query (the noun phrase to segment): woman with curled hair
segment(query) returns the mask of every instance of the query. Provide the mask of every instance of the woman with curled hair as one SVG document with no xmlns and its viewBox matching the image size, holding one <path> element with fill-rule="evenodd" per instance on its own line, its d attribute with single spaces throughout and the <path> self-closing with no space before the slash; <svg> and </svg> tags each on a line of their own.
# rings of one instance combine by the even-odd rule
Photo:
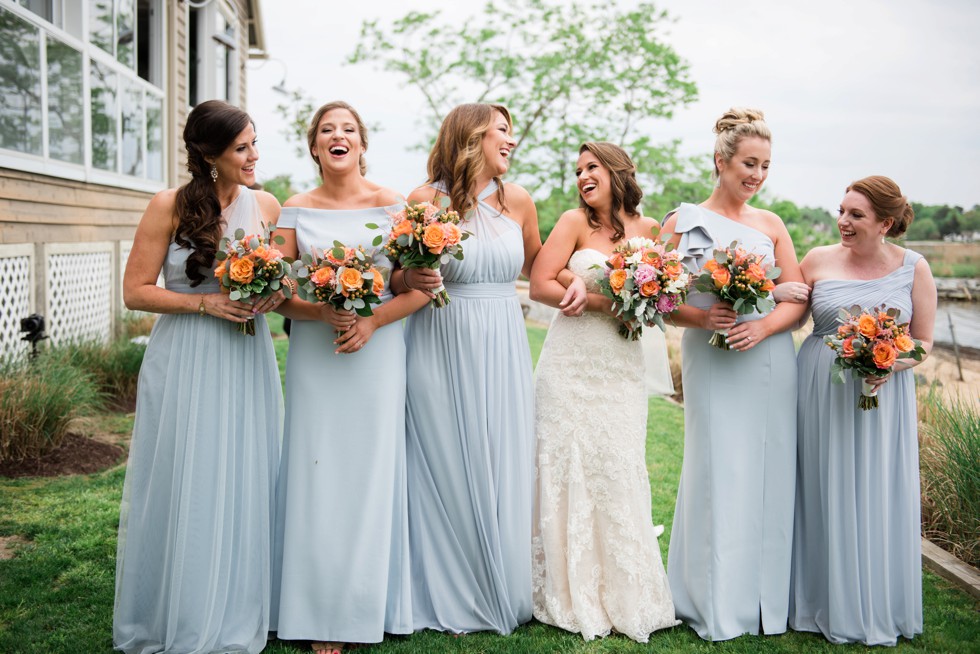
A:
<svg viewBox="0 0 980 654">
<path fill-rule="evenodd" d="M 814 328 L 799 350 L 799 378 L 797 484 L 790 625 L 795 630 L 819 632 L 832 642 L 859 642 L 869 645 L 896 645 L 899 636 L 910 638 L 922 631 L 920 508 L 916 394 L 913 367 L 921 362 L 909 358 L 897 361 L 890 375 L 865 379 L 877 388 L 878 408 L 866 411 L 857 408 L 862 382 L 847 376 L 844 384 L 832 384 L 831 367 L 837 355 L 824 344 L 823 336 L 837 332 L 839 309 L 859 305 L 864 308 L 887 307 L 901 310 L 897 322 L 910 322 L 911 337 L 921 340 L 926 352 L 931 351 L 937 300 L 936 289 L 928 264 L 921 255 L 885 240 L 903 235 L 915 215 L 897 184 L 885 176 L 871 176 L 851 183 L 841 203 L 837 224 L 841 243 L 812 249 L 800 263 L 807 284 L 812 285 L 811 306 Z"/>
<path fill-rule="evenodd" d="M 286 200 L 280 220 L 284 255 L 294 257 L 315 249 L 320 256 L 338 241 L 351 248 L 363 247 L 376 270 L 375 289 L 382 302 L 369 317 L 338 309 L 327 303 L 311 303 L 294 296 L 281 309 L 292 321 L 286 373 L 286 413 L 276 515 L 272 628 L 280 639 L 311 641 L 314 651 L 336 654 L 350 643 L 381 643 L 385 633 L 404 634 L 412 632 L 405 454 L 405 348 L 402 319 L 427 301 L 420 291 L 393 296 L 386 281 L 390 263 L 372 241 L 389 233 L 387 212 L 399 209 L 398 194 L 365 178 L 368 132 L 359 114 L 347 102 L 335 101 L 322 105 L 312 117 L 307 134 L 309 151 L 323 183 Z"/>
<path fill-rule="evenodd" d="M 113 640 L 116 648 L 125 652 L 165 652 L 261 651 L 266 644 L 270 615 L 271 542 L 274 489 L 278 466 L 282 395 L 279 375 L 270 334 L 263 314 L 282 303 L 282 293 L 250 303 L 229 300 L 214 275 L 215 253 L 221 236 L 232 236 L 238 228 L 256 234 L 279 217 L 279 203 L 268 193 L 252 191 L 258 154 L 254 126 L 246 112 L 220 101 L 206 101 L 192 109 L 183 132 L 191 181 L 181 187 L 160 192 L 152 199 L 137 228 L 124 279 L 124 300 L 129 309 L 162 314 L 153 328 L 140 371 L 135 420 L 123 496 L 118 545 Z M 236 327 L 250 318 L 255 320 L 255 336 L 243 335 Z M 162 271 L 165 287 L 155 285 Z"/>
<path fill-rule="evenodd" d="M 581 207 L 562 214 L 535 261 L 531 276 L 531 298 L 556 307 L 566 292 L 557 275 L 568 269 L 588 282 L 586 312 L 579 318 L 556 313 L 541 351 L 535 375 L 536 477 L 536 502 L 532 530 L 534 615 L 539 621 L 581 634 L 587 640 L 617 632 L 644 643 L 653 631 L 677 624 L 651 511 L 651 491 L 645 456 L 648 398 L 641 342 L 622 338 L 611 300 L 600 293 L 598 282 L 614 249 L 632 237 L 651 238 L 659 223 L 639 213 L 642 192 L 635 178 L 635 166 L 625 151 L 610 142 L 582 144 L 575 171 Z M 666 347 L 661 333 L 658 348 Z"/>
<path fill-rule="evenodd" d="M 451 207 L 464 216 L 463 229 L 472 235 L 464 242 L 464 260 L 444 263 L 440 271 L 410 269 L 393 273 L 396 292 L 419 288 L 429 293 L 443 282 L 451 300 L 445 307 L 420 310 L 407 319 L 407 420 L 410 540 L 412 561 L 414 627 L 456 632 L 491 631 L 506 634 L 531 618 L 531 517 L 534 450 L 530 351 L 514 280 L 523 272 L 527 275 L 541 246 L 535 206 L 526 189 L 501 181 L 515 143 L 509 111 L 500 105 L 470 104 L 455 107 L 444 120 L 428 160 L 428 183 L 412 192 L 407 200 L 436 202 L 448 196 Z M 579 311 L 584 288 L 569 275 L 571 311 Z"/>
<path fill-rule="evenodd" d="M 782 302 L 770 312 L 742 315 L 712 294 L 691 290 L 686 304 L 673 314 L 674 323 L 685 327 L 682 344 L 685 427 L 684 456 L 668 555 L 668 575 L 678 617 L 690 624 L 704 640 L 726 640 L 745 634 L 782 634 L 787 626 L 796 448 L 796 358 L 791 332 L 805 311 L 804 305 Z M 689 269 L 697 275 L 717 250 L 737 241 L 747 251 L 762 255 L 767 263 L 781 268 L 778 282 L 802 282 L 791 237 L 779 216 L 747 204 L 767 179 L 771 156 L 771 134 L 760 110 L 732 108 L 716 122 L 714 160 L 717 184 L 710 197 L 699 205 L 683 204 L 665 221 L 664 231 L 670 234 Z M 727 330 L 728 351 L 708 344 L 713 330 Z"/>
</svg>

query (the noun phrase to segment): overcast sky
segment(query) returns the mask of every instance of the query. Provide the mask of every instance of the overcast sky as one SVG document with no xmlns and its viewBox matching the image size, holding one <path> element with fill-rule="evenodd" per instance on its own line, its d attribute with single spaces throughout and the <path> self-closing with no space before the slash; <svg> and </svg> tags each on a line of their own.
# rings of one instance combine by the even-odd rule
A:
<svg viewBox="0 0 980 654">
<path fill-rule="evenodd" d="M 697 102 L 650 128 L 654 140 L 682 139 L 682 153 L 711 155 L 714 120 L 731 105 L 763 108 L 773 133 L 773 160 L 767 187 L 770 194 L 806 205 L 836 209 L 848 182 L 873 173 L 892 176 L 911 200 L 931 204 L 947 203 L 967 208 L 980 203 L 980 4 L 974 0 L 665 0 L 655 3 L 677 19 L 666 38 L 689 64 L 700 94 Z M 354 49 L 362 20 L 380 18 L 386 23 L 410 10 L 442 10 L 446 16 L 463 21 L 482 5 L 472 0 L 261 0 L 266 44 L 273 61 L 249 63 L 248 108 L 259 128 L 259 180 L 286 173 L 304 190 L 316 175 L 308 158 L 300 158 L 279 133 L 283 122 L 273 109 L 284 97 L 270 90 L 285 77 L 287 88 L 300 87 L 320 103 L 341 98 L 356 107 L 368 123 L 382 127 L 371 135 L 368 178 L 405 194 L 424 180 L 425 154 L 406 151 L 418 138 L 415 114 L 421 112 L 421 96 L 395 76 L 376 70 L 371 64 L 345 65 L 343 60 Z"/>
</svg>

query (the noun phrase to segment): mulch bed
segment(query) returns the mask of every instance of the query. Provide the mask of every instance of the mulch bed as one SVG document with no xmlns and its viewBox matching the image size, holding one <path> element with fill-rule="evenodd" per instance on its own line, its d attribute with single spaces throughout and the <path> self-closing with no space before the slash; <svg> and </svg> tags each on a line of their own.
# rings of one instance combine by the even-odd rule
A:
<svg viewBox="0 0 980 654">
<path fill-rule="evenodd" d="M 87 474 L 102 471 L 123 461 L 126 452 L 122 447 L 75 434 L 68 434 L 60 446 L 38 458 L 31 458 L 21 461 L 8 461 L 0 462 L 0 477 L 49 477 L 76 474 Z"/>
</svg>

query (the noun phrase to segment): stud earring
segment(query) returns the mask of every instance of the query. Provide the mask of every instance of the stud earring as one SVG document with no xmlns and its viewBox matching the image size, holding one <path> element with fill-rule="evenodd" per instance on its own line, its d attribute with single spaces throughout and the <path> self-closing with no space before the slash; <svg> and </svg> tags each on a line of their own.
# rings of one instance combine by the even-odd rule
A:
<svg viewBox="0 0 980 654">
<path fill-rule="evenodd" d="M 212 163 L 210 171 L 210 175 L 212 179 L 212 180 L 215 184 L 218 178 L 218 172 L 215 164 Z"/>
</svg>

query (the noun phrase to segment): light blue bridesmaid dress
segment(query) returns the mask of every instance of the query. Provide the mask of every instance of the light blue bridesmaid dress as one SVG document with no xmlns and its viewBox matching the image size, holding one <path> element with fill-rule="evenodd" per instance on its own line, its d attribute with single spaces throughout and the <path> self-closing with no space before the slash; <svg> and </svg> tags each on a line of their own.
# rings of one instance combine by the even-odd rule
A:
<svg viewBox="0 0 980 654">
<path fill-rule="evenodd" d="M 861 385 L 847 373 L 845 384 L 832 384 L 830 370 L 836 354 L 823 343 L 823 336 L 836 332 L 838 310 L 857 304 L 869 309 L 879 305 L 900 309 L 900 322 L 911 321 L 914 268 L 922 256 L 906 249 L 902 266 L 884 277 L 871 280 L 818 280 L 810 294 L 814 329 L 799 351 L 798 468 L 790 623 L 793 629 L 823 633 L 832 643 L 861 642 L 870 645 L 895 645 L 899 636 L 910 638 L 922 631 L 920 504 L 916 395 L 913 371 L 907 369 L 893 375 L 878 391 L 879 408 L 865 411 L 857 408 Z"/>
<path fill-rule="evenodd" d="M 452 302 L 443 308 L 423 308 L 409 317 L 406 332 L 408 351 L 407 436 L 408 440 L 409 516 L 412 556 L 414 627 L 457 632 L 491 630 L 505 635 L 531 618 L 531 519 L 534 455 L 531 361 L 523 316 L 514 286 L 525 259 L 521 226 L 483 201 L 497 189 L 493 183 L 481 193 L 479 206 L 462 227 L 473 235 L 464 242 L 465 259 L 444 264 L 441 271 Z"/>
<path fill-rule="evenodd" d="M 685 402 L 685 437 L 684 456 L 668 555 L 668 575 L 677 616 L 691 625 L 704 640 L 726 640 L 743 634 L 784 633 L 787 623 L 794 507 L 796 434 L 796 356 L 790 332 L 772 335 L 745 352 L 725 351 L 708 344 L 712 331 L 687 327 L 682 338 L 683 382 Z M 765 255 L 767 262 L 773 263 L 773 244 L 767 235 L 696 205 L 682 204 L 677 213 L 676 232 L 681 234 L 679 250 L 690 270 L 699 271 L 715 249 L 725 247 L 737 240 L 747 250 Z M 717 301 L 714 295 L 692 291 L 687 298 L 690 305 L 706 309 Z M 739 316 L 738 322 L 760 319 L 761 313 Z"/>
<path fill-rule="evenodd" d="M 412 632 L 405 457 L 405 347 L 401 320 L 377 329 L 362 350 L 348 354 L 334 354 L 334 327 L 321 321 L 292 321 L 286 373 L 286 417 L 277 503 L 276 546 L 272 628 L 280 639 L 364 643 L 380 643 L 385 633 L 404 634 Z M 391 264 L 371 242 L 380 233 L 366 224 L 389 225 L 385 209 L 398 209 L 394 206 L 352 210 L 284 208 L 278 225 L 295 229 L 298 252 L 332 247 L 334 240 L 375 253 L 375 267 L 387 271 Z M 386 286 L 382 301 L 392 298 Z"/>
<path fill-rule="evenodd" d="M 275 483 L 279 460 L 282 406 L 280 379 L 269 331 L 264 316 L 255 316 L 255 336 L 240 334 L 236 323 L 195 313 L 160 315 L 152 331 L 140 372 L 134 428 L 123 495 L 118 544 L 113 639 L 115 648 L 128 653 L 175 652 L 260 652 L 266 644 L 270 617 L 272 527 Z M 218 292 L 218 282 L 210 275 L 199 286 L 191 287 L 184 268 L 189 251 L 171 243 L 162 270 L 168 291 L 193 294 Z M 227 237 L 239 227 L 258 234 L 262 217 L 254 193 L 242 186 L 238 197 L 222 212 Z"/>
</svg>

